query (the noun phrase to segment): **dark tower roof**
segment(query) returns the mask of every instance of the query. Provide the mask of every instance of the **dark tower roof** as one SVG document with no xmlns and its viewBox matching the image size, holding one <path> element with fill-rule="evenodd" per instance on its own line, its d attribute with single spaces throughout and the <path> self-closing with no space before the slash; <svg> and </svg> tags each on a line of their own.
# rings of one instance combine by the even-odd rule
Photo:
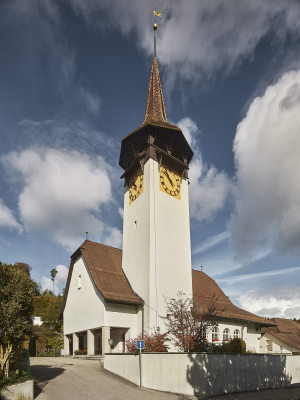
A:
<svg viewBox="0 0 300 400">
<path fill-rule="evenodd" d="M 149 153 L 151 158 L 156 158 L 158 153 L 165 157 L 167 156 L 175 162 L 178 162 L 180 167 L 187 171 L 188 165 L 193 157 L 193 153 L 180 128 L 172 124 L 168 123 L 166 113 L 161 82 L 160 77 L 158 63 L 154 56 L 151 71 L 146 108 L 144 120 L 141 126 L 132 132 L 126 135 L 122 140 L 121 150 L 119 164 L 125 171 L 131 166 L 138 156 L 143 154 L 144 163 L 148 159 Z M 148 154 L 144 154 L 148 148 Z M 153 147 L 150 152 L 149 147 Z"/>
</svg>

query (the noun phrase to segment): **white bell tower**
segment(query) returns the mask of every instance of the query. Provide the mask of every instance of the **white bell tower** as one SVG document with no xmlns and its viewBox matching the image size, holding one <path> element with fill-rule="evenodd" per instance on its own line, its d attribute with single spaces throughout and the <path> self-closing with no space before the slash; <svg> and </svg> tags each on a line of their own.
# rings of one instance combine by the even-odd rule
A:
<svg viewBox="0 0 300 400">
<path fill-rule="evenodd" d="M 146 332 L 150 332 L 151 328 L 160 326 L 161 330 L 165 331 L 164 319 L 167 315 L 165 298 L 177 297 L 177 292 L 182 291 L 188 296 L 192 296 L 191 255 L 188 186 L 188 165 L 194 155 L 182 132 L 179 128 L 167 122 L 162 89 L 157 61 L 154 56 L 151 73 L 144 123 L 137 129 L 123 138 L 120 157 L 120 165 L 125 171 L 122 177 L 125 181 L 122 267 L 133 289 L 144 301 L 144 328 Z"/>
</svg>

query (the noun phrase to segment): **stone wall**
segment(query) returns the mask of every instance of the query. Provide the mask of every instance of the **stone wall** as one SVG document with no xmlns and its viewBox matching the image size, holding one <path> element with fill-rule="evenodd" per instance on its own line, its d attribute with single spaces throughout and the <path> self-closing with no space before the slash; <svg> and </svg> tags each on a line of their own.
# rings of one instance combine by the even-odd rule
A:
<svg viewBox="0 0 300 400">
<path fill-rule="evenodd" d="M 142 374 L 143 386 L 152 389 L 203 397 L 236 392 L 272 388 L 286 387 L 296 384 L 300 384 L 300 356 L 255 354 L 185 353 L 142 353 Z M 139 386 L 139 355 L 128 354 L 106 354 L 104 367 L 108 370 L 127 379 Z"/>
</svg>

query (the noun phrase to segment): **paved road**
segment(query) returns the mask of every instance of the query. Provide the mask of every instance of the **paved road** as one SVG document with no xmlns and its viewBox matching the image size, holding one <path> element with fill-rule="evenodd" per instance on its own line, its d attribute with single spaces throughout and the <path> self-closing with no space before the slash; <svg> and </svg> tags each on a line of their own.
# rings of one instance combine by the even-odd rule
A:
<svg viewBox="0 0 300 400">
<path fill-rule="evenodd" d="M 42 400 L 133 400 L 180 400 L 197 399 L 192 396 L 186 396 L 178 394 L 166 393 L 138 387 L 122 378 L 115 375 L 103 369 L 98 361 L 85 360 L 66 358 L 46 358 L 39 357 L 30 359 L 32 375 L 39 381 L 35 388 L 35 399 Z M 206 400 L 300 400 L 300 387 L 293 387 L 293 388 L 266 390 L 251 392 L 245 392 L 211 397 Z"/>
</svg>

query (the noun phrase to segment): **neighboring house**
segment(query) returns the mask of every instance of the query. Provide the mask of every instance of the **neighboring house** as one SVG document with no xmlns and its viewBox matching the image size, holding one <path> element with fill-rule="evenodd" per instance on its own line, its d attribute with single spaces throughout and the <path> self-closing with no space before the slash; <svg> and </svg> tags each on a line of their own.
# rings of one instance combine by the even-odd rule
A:
<svg viewBox="0 0 300 400">
<path fill-rule="evenodd" d="M 259 353 L 259 339 L 261 336 L 261 329 L 265 329 L 267 327 L 275 327 L 274 323 L 256 315 L 239 308 L 232 303 L 213 279 L 201 271 L 192 270 L 193 296 L 195 302 L 207 307 L 210 303 L 215 309 L 216 319 L 219 325 L 210 332 L 207 340 L 212 341 L 216 344 L 238 337 L 243 339 L 246 343 L 247 349 Z"/>
<path fill-rule="evenodd" d="M 283 353 L 287 354 L 300 353 L 300 324 L 295 321 L 279 318 L 271 318 L 270 322 L 274 323 L 278 326 L 268 327 L 262 328 L 262 335 L 259 340 L 260 344 L 260 353 Z"/>
<path fill-rule="evenodd" d="M 33 317 L 33 325 L 37 325 L 40 326 L 43 324 L 43 320 L 42 322 L 41 317 Z"/>
<path fill-rule="evenodd" d="M 220 327 L 213 333 L 215 341 L 241 336 L 246 341 L 248 348 L 258 351 L 257 343 L 261 327 L 274 324 L 234 306 L 212 279 L 202 272 L 193 271 L 192 280 L 188 180 L 189 164 L 194 154 L 180 128 L 171 124 L 167 120 L 157 61 L 155 57 L 152 64 L 145 116 L 142 125 L 122 139 L 119 164 L 125 171 L 122 176 L 124 182 L 123 250 L 86 240 L 72 255 L 63 303 L 60 315 L 64 326 L 64 355 L 72 354 L 75 350 L 87 348 L 89 354 L 102 354 L 108 352 L 124 352 L 126 339 L 135 337 L 144 330 L 150 335 L 153 327 L 160 327 L 161 331 L 165 331 L 166 305 L 165 298 L 176 298 L 179 291 L 191 298 L 196 292 L 204 303 L 212 293 L 216 292 L 218 298 Z"/>
</svg>

